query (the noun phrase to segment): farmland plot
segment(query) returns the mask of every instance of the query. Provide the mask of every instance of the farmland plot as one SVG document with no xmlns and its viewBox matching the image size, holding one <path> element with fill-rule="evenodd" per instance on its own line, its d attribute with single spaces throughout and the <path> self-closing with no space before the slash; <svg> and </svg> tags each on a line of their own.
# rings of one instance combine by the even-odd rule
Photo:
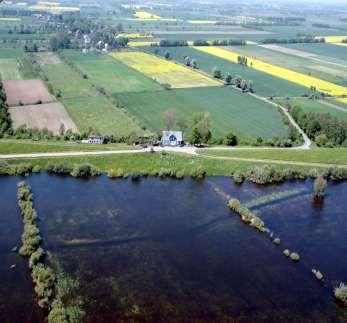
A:
<svg viewBox="0 0 347 323">
<path fill-rule="evenodd" d="M 309 88 L 312 86 L 316 87 L 317 90 L 333 96 L 347 95 L 347 87 L 337 85 L 315 77 L 297 72 L 295 71 L 265 62 L 256 58 L 248 57 L 248 63 L 251 69 L 252 68 L 269 74 L 301 85 Z M 215 47 L 209 46 L 207 47 L 194 47 L 200 50 L 225 59 L 229 60 L 233 62 L 237 62 L 238 57 L 240 53 L 233 50 L 228 50 Z"/>
<path fill-rule="evenodd" d="M 202 87 L 211 86 L 220 86 L 221 84 L 215 80 L 178 64 L 157 57 L 152 55 L 141 52 L 115 52 L 110 55 L 122 62 L 162 84 L 169 84 L 174 88 Z"/>
<path fill-rule="evenodd" d="M 208 53 L 197 50 L 189 46 L 183 47 L 145 47 L 144 49 L 153 53 L 157 50 L 159 55 L 164 56 L 165 51 L 169 51 L 172 59 L 182 63 L 184 63 L 184 57 L 188 56 L 192 59 L 196 59 L 197 61 L 198 68 L 203 71 L 210 74 L 213 68 L 215 67 L 219 68 L 224 76 L 228 73 L 233 76 L 238 75 L 245 79 L 253 81 L 253 86 L 256 94 L 264 96 L 278 96 L 282 97 L 291 96 L 301 96 L 305 94 L 309 94 L 309 90 L 302 86 L 293 83 L 286 80 L 280 79 L 275 76 L 245 67 L 241 65 Z"/>
<path fill-rule="evenodd" d="M 6 80 L 3 82 L 7 98 L 7 103 L 9 106 L 28 105 L 30 104 L 45 103 L 53 101 L 54 99 L 49 93 L 41 80 Z"/>
<path fill-rule="evenodd" d="M 9 112 L 15 128 L 25 125 L 29 128 L 35 128 L 42 129 L 46 128 L 51 131 L 58 136 L 61 125 L 64 125 L 65 130 L 72 129 L 75 133 L 78 129 L 67 113 L 63 105 L 57 102 L 52 102 L 54 103 L 50 103 L 35 105 L 30 105 L 13 107 L 9 108 Z"/>
<path fill-rule="evenodd" d="M 80 97 L 64 99 L 62 101 L 72 119 L 74 120 L 77 126 L 80 131 L 88 131 L 92 129 L 103 134 L 114 134 L 120 137 L 122 136 L 126 136 L 132 133 L 143 134 L 144 132 L 134 120 L 120 109 L 116 107 L 103 96 L 98 96 L 94 97 Z"/>
<path fill-rule="evenodd" d="M 0 59 L 0 75 L 2 80 L 19 80 L 21 79 L 21 75 L 18 68 L 18 62 L 14 59 Z"/>
<path fill-rule="evenodd" d="M 224 48 L 240 55 L 244 55 L 254 59 L 260 60 L 266 63 L 279 66 L 290 70 L 330 82 L 338 85 L 347 86 L 347 79 L 336 74 L 334 70 L 337 66 L 330 64 L 329 61 L 317 60 L 317 57 L 312 56 L 300 57 L 297 55 L 293 55 L 293 52 L 289 49 L 285 54 L 286 47 L 277 46 L 284 50 L 281 52 L 259 46 L 249 46 L 239 47 L 233 46 Z M 341 65 L 337 68 L 347 73 L 347 65 Z"/>
<path fill-rule="evenodd" d="M 65 57 L 70 61 L 77 65 L 80 70 L 88 76 L 89 81 L 104 89 L 108 92 L 112 93 L 146 91 L 151 91 L 162 90 L 161 86 L 146 76 L 109 56 L 104 56 L 92 54 L 85 54 L 75 51 L 68 50 L 64 52 Z"/>
<path fill-rule="evenodd" d="M 163 116 L 165 111 L 169 110 L 176 110 L 176 120 L 184 120 L 188 127 L 189 134 L 194 113 L 206 112 L 210 113 L 212 124 L 212 134 L 214 138 L 223 137 L 227 132 L 232 131 L 242 138 L 255 138 L 260 135 L 264 138 L 281 137 L 286 137 L 287 133 L 287 129 L 284 125 L 280 114 L 274 107 L 249 95 L 241 93 L 228 87 L 211 87 L 207 88 L 181 89 L 167 91 L 135 93 L 120 94 L 115 97 L 133 114 L 143 121 L 148 128 L 153 131 L 158 132 L 164 129 L 164 123 Z"/>
</svg>

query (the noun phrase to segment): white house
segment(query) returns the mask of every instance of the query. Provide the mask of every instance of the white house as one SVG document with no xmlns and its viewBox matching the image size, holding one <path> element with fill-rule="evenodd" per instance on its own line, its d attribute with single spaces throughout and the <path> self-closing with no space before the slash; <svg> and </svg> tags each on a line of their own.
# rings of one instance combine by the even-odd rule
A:
<svg viewBox="0 0 347 323">
<path fill-rule="evenodd" d="M 162 144 L 165 146 L 177 146 L 182 144 L 183 142 L 183 136 L 182 131 L 163 131 L 162 134 Z"/>
<path fill-rule="evenodd" d="M 82 141 L 83 143 L 94 144 L 103 144 L 104 142 L 104 138 L 102 136 L 96 135 L 90 135 L 88 138 L 88 140 L 84 140 Z"/>
</svg>

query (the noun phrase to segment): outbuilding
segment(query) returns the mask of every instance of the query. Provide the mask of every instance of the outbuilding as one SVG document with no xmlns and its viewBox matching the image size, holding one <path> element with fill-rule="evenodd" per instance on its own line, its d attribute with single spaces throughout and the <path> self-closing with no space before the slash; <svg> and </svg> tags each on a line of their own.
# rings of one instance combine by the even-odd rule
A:
<svg viewBox="0 0 347 323">
<path fill-rule="evenodd" d="M 162 145 L 167 146 L 178 146 L 182 144 L 183 142 L 183 136 L 182 131 L 163 131 L 162 134 Z"/>
</svg>

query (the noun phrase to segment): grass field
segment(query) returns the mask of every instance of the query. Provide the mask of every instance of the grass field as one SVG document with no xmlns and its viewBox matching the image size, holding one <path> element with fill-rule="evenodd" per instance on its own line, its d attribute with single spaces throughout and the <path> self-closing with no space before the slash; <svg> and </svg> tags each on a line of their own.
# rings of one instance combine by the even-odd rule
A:
<svg viewBox="0 0 347 323">
<path fill-rule="evenodd" d="M 24 53 L 22 49 L 18 48 L 13 48 L 1 47 L 0 50 L 0 59 L 15 59 L 22 58 L 24 55 Z"/>
<path fill-rule="evenodd" d="M 2 80 L 18 80 L 22 78 L 18 68 L 18 63 L 16 59 L 0 59 L 0 75 Z"/>
<path fill-rule="evenodd" d="M 328 113 L 333 116 L 339 119 L 339 120 L 343 120 L 347 121 L 347 108 L 345 112 L 341 111 L 342 110 L 335 109 L 327 105 L 316 100 L 306 99 L 292 99 L 290 100 L 279 100 L 278 102 L 284 106 L 287 102 L 288 103 L 292 106 L 297 106 L 301 108 L 304 112 Z M 326 102 L 329 103 L 329 101 Z"/>
<path fill-rule="evenodd" d="M 110 150 L 130 150 L 135 148 L 134 146 L 130 146 L 123 144 L 110 144 L 102 145 L 82 144 L 65 142 L 39 141 L 26 140 L 8 139 L 0 139 L 0 154 L 30 153 L 49 152 L 81 151 L 87 151 Z"/>
<path fill-rule="evenodd" d="M 119 136 L 126 136 L 133 132 L 141 135 L 144 131 L 126 114 L 122 110 L 118 108 L 104 96 L 100 95 L 91 84 L 89 79 L 84 79 L 81 75 L 52 53 L 38 55 L 39 62 L 44 73 L 53 87 L 55 92 L 59 90 L 63 93 L 60 99 L 77 127 L 81 131 L 86 131 L 90 129 L 101 132 L 103 134 L 115 134 Z"/>
<path fill-rule="evenodd" d="M 151 130 L 158 132 L 162 131 L 164 127 L 163 115 L 166 110 L 171 109 L 176 111 L 177 119 L 184 119 L 189 127 L 195 113 L 204 112 L 210 112 L 212 123 L 212 135 L 216 138 L 224 136 L 227 132 L 232 131 L 242 138 L 254 138 L 261 135 L 264 138 L 281 137 L 285 137 L 287 133 L 287 129 L 282 122 L 281 116 L 277 110 L 272 106 L 246 94 L 243 94 L 229 87 L 211 87 L 209 88 L 179 89 L 175 90 L 155 92 L 133 93 L 121 94 L 116 96 L 119 101 L 133 114 L 143 121 L 146 126 Z"/>
<path fill-rule="evenodd" d="M 79 97 L 67 99 L 63 99 L 62 101 L 69 114 L 76 124 L 80 131 L 88 131 L 90 128 L 103 134 L 114 134 L 118 136 L 123 136 L 131 134 L 133 132 L 140 134 L 144 132 L 140 128 L 127 114 L 120 109 L 114 106 L 106 97 L 102 96 L 89 97 Z"/>
<path fill-rule="evenodd" d="M 115 52 L 110 55 L 116 59 L 117 59 L 138 71 L 162 84 L 169 84 L 174 88 L 200 87 L 209 86 L 219 86 L 220 83 L 211 78 L 203 75 L 190 69 L 174 63 L 143 52 Z"/>
<path fill-rule="evenodd" d="M 343 66 L 335 66 L 325 62 L 324 59 L 317 61 L 310 58 L 300 57 L 290 54 L 290 49 L 288 49 L 288 53 L 283 53 L 259 46 L 235 46 L 228 49 L 240 54 L 241 55 L 245 55 L 260 61 L 277 66 L 306 75 L 309 75 L 313 78 L 321 79 L 338 85 L 347 86 L 347 65 Z M 286 50 L 286 47 L 279 46 L 282 48 Z"/>
<path fill-rule="evenodd" d="M 335 96 L 347 95 L 347 87 L 340 86 L 326 81 L 285 68 L 276 65 L 270 64 L 265 62 L 254 58 L 248 57 L 248 63 L 251 69 L 252 68 L 269 74 L 292 82 L 310 88 L 311 86 L 315 86 L 317 90 L 326 93 L 330 95 Z M 237 62 L 237 57 L 240 55 L 234 51 L 230 51 L 220 48 L 210 46 L 206 47 L 194 47 L 204 52 L 229 60 L 233 62 Z"/>
<path fill-rule="evenodd" d="M 218 67 L 222 72 L 224 76 L 229 72 L 232 76 L 239 75 L 248 80 L 252 80 L 253 82 L 255 92 L 259 95 L 266 96 L 279 96 L 283 97 L 290 96 L 300 96 L 310 91 L 307 88 L 262 72 L 242 66 L 239 64 L 231 62 L 230 61 L 195 49 L 189 46 L 183 47 L 145 47 L 144 49 L 153 53 L 157 50 L 159 55 L 163 56 L 166 51 L 169 51 L 171 58 L 184 64 L 184 57 L 188 55 L 191 59 L 196 58 L 199 69 L 207 73 L 211 73 L 213 68 Z"/>
<path fill-rule="evenodd" d="M 57 58 L 57 61 L 54 63 L 47 63 L 47 53 L 40 53 L 36 55 L 44 73 L 48 78 L 53 87 L 55 92 L 60 90 L 63 98 L 75 97 L 92 95 L 96 95 L 96 91 L 92 88 L 88 80 L 84 79 L 75 71 L 69 66 L 65 63 L 61 61 Z"/>
<path fill-rule="evenodd" d="M 315 54 L 320 56 L 325 57 L 330 60 L 338 60 L 335 62 L 339 63 L 343 63 L 347 65 L 347 47 L 338 47 L 331 44 L 323 43 L 325 44 L 290 44 L 282 45 L 285 47 L 294 49 L 301 50 Z"/>
<path fill-rule="evenodd" d="M 305 150 L 281 149 L 272 150 L 270 149 L 266 150 L 262 149 L 242 150 L 210 150 L 206 149 L 201 151 L 201 154 L 211 156 L 234 157 L 250 159 L 280 160 L 287 161 L 309 162 L 314 163 L 336 164 L 339 165 L 347 165 L 347 148 L 335 148 L 337 149 L 319 148 L 321 149 L 315 148 L 317 149 Z"/>
<path fill-rule="evenodd" d="M 162 90 L 161 86 L 149 78 L 137 71 L 118 61 L 107 55 L 83 54 L 76 51 L 68 50 L 64 52 L 64 56 L 73 63 L 88 76 L 89 81 L 103 88 L 109 93 L 113 93 L 145 91 L 151 91 Z"/>
<path fill-rule="evenodd" d="M 162 168 L 177 171 L 181 171 L 186 175 L 190 175 L 193 170 L 200 166 L 204 168 L 208 176 L 229 176 L 234 172 L 238 170 L 246 170 L 252 168 L 257 165 L 265 165 L 261 162 L 223 160 L 206 158 L 202 156 L 187 156 L 179 154 L 162 154 L 156 153 L 154 154 L 146 153 L 144 154 L 110 155 L 106 156 L 88 156 L 80 157 L 48 158 L 26 159 L 25 161 L 45 168 L 49 162 L 60 163 L 67 165 L 71 165 L 85 163 L 90 163 L 98 167 L 103 171 L 108 171 L 112 169 L 120 169 L 129 173 L 141 173 L 145 172 L 149 174 L 157 174 Z M 312 166 L 299 166 L 291 165 L 290 168 L 295 169 L 308 171 L 312 169 Z M 23 163 L 23 160 L 9 160 L 9 164 L 16 164 Z M 273 165 L 278 169 L 287 169 L 288 165 Z"/>
</svg>

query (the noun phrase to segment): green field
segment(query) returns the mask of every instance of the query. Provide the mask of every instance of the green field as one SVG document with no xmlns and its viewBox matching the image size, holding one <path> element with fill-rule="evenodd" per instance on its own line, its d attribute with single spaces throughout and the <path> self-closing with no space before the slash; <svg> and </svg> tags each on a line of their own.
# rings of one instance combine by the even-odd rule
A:
<svg viewBox="0 0 347 323">
<path fill-rule="evenodd" d="M 254 138 L 261 135 L 264 138 L 281 137 L 285 137 L 287 133 L 287 129 L 283 124 L 280 113 L 274 107 L 255 98 L 247 94 L 243 94 L 229 87 L 211 87 L 209 88 L 179 89 L 166 91 L 135 93 L 129 93 L 116 95 L 116 97 L 130 112 L 138 117 L 151 130 L 158 132 L 164 129 L 163 113 L 167 110 L 172 109 L 176 111 L 177 119 L 184 119 L 188 125 L 190 125 L 194 114 L 201 112 L 210 112 L 212 123 L 212 135 L 216 138 L 224 136 L 227 132 L 232 131 L 242 138 Z"/>
<path fill-rule="evenodd" d="M 225 76 L 229 72 L 232 76 L 239 75 L 248 80 L 252 80 L 256 94 L 264 96 L 278 96 L 282 97 L 291 96 L 300 96 L 309 92 L 308 89 L 282 79 L 248 68 L 242 66 L 212 55 L 207 54 L 187 46 L 185 47 L 146 47 L 145 50 L 153 53 L 158 50 L 158 54 L 163 56 L 166 51 L 169 51 L 172 59 L 182 63 L 184 63 L 184 57 L 188 56 L 192 59 L 196 59 L 199 69 L 207 73 L 211 74 L 213 68 L 218 67 Z"/>
<path fill-rule="evenodd" d="M 338 46 L 326 43 L 322 44 L 287 44 L 283 46 L 286 47 L 304 51 L 318 55 L 330 60 L 334 59 L 339 63 L 343 63 L 347 66 L 347 47 L 343 46 Z"/>
<path fill-rule="evenodd" d="M 279 160 L 286 161 L 292 161 L 313 163 L 332 164 L 343 165 L 347 165 L 347 148 L 337 148 L 333 149 L 329 148 L 315 148 L 317 149 L 306 150 L 284 149 L 266 149 L 234 150 L 210 150 L 206 149 L 201 151 L 201 154 L 210 156 L 229 157 L 233 157 L 249 159 Z"/>
<path fill-rule="evenodd" d="M 141 135 L 143 132 L 140 127 L 128 115 L 109 101 L 106 97 L 102 96 L 89 97 L 85 97 L 80 97 L 65 99 L 61 100 L 66 109 L 80 131 L 88 131 L 90 128 L 95 131 L 104 134 L 113 134 L 119 136 L 125 136 L 134 132 Z"/>
<path fill-rule="evenodd" d="M 134 146 L 130 146 L 123 144 L 112 144 L 98 145 L 84 144 L 64 142 L 42 141 L 23 140 L 11 139 L 0 139 L 0 154 L 7 154 L 28 153 L 51 152 L 58 152 L 81 151 L 86 151 L 109 150 L 130 150 L 134 149 Z"/>
<path fill-rule="evenodd" d="M 263 163 L 245 162 L 225 160 L 214 160 L 201 157 L 189 156 L 178 154 L 168 154 L 164 155 L 157 153 L 153 154 L 147 153 L 142 154 L 109 155 L 101 156 L 66 157 L 28 159 L 8 160 L 9 164 L 19 164 L 25 162 L 41 166 L 42 168 L 46 167 L 48 163 L 64 163 L 64 165 L 71 165 L 85 163 L 90 163 L 98 167 L 103 171 L 108 171 L 112 169 L 121 169 L 128 173 L 141 173 L 156 174 L 162 169 L 168 169 L 176 171 L 181 171 L 186 175 L 190 175 L 193 170 L 200 166 L 204 168 L 208 176 L 230 176 L 235 170 L 246 170 L 257 165 L 263 165 Z M 312 167 L 294 166 L 290 168 L 303 169 L 308 171 Z M 279 165 L 275 168 L 282 169 L 287 167 Z"/>
<path fill-rule="evenodd" d="M 347 86 L 347 67 L 333 65 L 320 61 L 319 62 L 308 58 L 298 57 L 293 55 L 281 53 L 280 52 L 260 47 L 256 45 L 252 45 L 250 46 L 235 46 L 231 48 L 234 52 L 251 57 L 254 57 L 265 62 L 295 71 L 301 73 L 310 75 L 313 77 L 319 78 L 343 86 Z"/>
<path fill-rule="evenodd" d="M 63 98 L 77 97 L 82 96 L 92 96 L 96 95 L 96 91 L 92 88 L 88 80 L 82 78 L 82 76 L 75 71 L 69 66 L 65 63 L 61 61 L 57 57 L 57 62 L 51 63 L 46 59 L 47 53 L 43 53 L 41 54 L 37 54 L 38 59 L 41 64 L 41 67 L 44 73 L 48 77 L 48 82 L 52 84 L 54 91 L 56 92 L 60 90 Z"/>
<path fill-rule="evenodd" d="M 66 59 L 72 62 L 82 71 L 87 75 L 90 82 L 100 87 L 104 88 L 107 92 L 112 93 L 132 92 L 151 91 L 161 90 L 163 88 L 154 81 L 117 60 L 107 55 L 85 54 L 75 51 L 67 50 L 63 52 Z"/>
<path fill-rule="evenodd" d="M 55 93 L 59 90 L 61 91 L 61 96 L 59 99 L 63 104 L 80 131 L 88 131 L 89 129 L 104 134 L 114 134 L 118 136 L 126 136 L 133 132 L 140 134 L 144 132 L 134 121 L 131 117 L 120 109 L 105 96 L 101 95 L 97 91 L 91 84 L 89 79 L 85 79 L 78 72 L 61 60 L 55 55 L 51 53 L 38 54 L 39 61 L 44 74 L 48 78 L 48 82 L 52 85 Z"/>
<path fill-rule="evenodd" d="M 9 48 L 4 47 L 0 48 L 0 59 L 15 59 L 22 58 L 24 55 L 24 53 L 22 49 L 18 48 Z"/>
<path fill-rule="evenodd" d="M 340 111 L 342 110 L 335 109 L 327 105 L 316 100 L 306 99 L 293 99 L 291 100 L 279 100 L 278 102 L 283 105 L 287 103 L 291 105 L 292 106 L 297 106 L 301 108 L 304 112 L 328 113 L 333 116 L 339 119 L 339 120 L 343 120 L 347 121 L 347 110 L 346 108 L 346 112 Z"/>
<path fill-rule="evenodd" d="M 18 68 L 18 63 L 16 59 L 0 59 L 0 75 L 2 80 L 18 80 L 22 78 Z"/>
</svg>

